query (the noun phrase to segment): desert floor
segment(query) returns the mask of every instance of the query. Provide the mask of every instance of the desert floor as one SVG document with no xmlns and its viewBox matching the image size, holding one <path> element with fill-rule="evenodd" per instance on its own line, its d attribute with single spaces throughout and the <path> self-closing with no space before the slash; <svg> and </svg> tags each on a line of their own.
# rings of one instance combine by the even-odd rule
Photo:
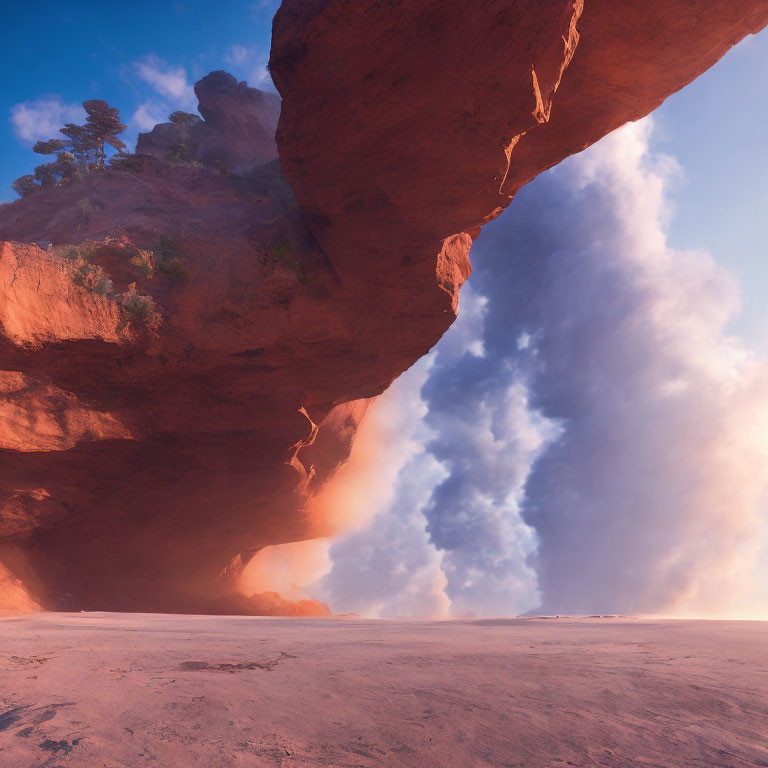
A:
<svg viewBox="0 0 768 768">
<path fill-rule="evenodd" d="M 17 616 L 0 619 L 0 764 L 1 768 L 150 766 L 154 768 L 246 766 L 412 766 L 417 767 L 550 766 L 768 766 L 768 622 L 655 621 L 632 619 L 518 619 L 438 622 L 341 619 L 291 619 L 82 613 Z"/>
</svg>

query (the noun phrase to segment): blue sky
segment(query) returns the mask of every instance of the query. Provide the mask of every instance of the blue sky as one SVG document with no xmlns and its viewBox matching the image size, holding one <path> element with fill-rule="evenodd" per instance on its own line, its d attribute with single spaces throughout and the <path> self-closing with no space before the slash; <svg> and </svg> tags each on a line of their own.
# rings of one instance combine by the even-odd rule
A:
<svg viewBox="0 0 768 768">
<path fill-rule="evenodd" d="M 41 162 L 41 157 L 32 153 L 30 136 L 19 138 L 19 129 L 11 120 L 14 106 L 43 99 L 53 113 L 61 103 L 63 116 L 73 114 L 66 109 L 92 98 L 101 98 L 120 109 L 123 121 L 129 125 L 128 138 L 135 139 L 137 130 L 147 124 L 147 117 L 166 118 L 168 109 L 193 108 L 180 85 L 178 74 L 188 85 L 214 69 L 225 69 L 255 85 L 262 76 L 268 55 L 272 15 L 278 4 L 277 0 L 224 0 L 215 4 L 198 0 L 179 2 L 152 2 L 145 0 L 124 4 L 83 1 L 60 4 L 37 1 L 13 4 L 3 10 L 3 23 L 0 27 L 0 70 L 3 74 L 0 105 L 0 202 L 17 198 L 9 184 Z M 35 114 L 27 111 L 31 124 Z"/>
<path fill-rule="evenodd" d="M 768 123 L 768 29 L 758 35 L 749 37 L 727 55 L 715 66 L 680 92 L 671 97 L 655 112 L 655 147 L 675 157 L 682 171 L 672 198 L 673 212 L 669 234 L 670 244 L 677 248 L 708 249 L 718 262 L 732 270 L 741 284 L 743 313 L 733 328 L 763 354 L 768 353 L 768 270 L 764 261 L 768 251 L 768 195 L 766 127 Z"/>
<path fill-rule="evenodd" d="M 119 108 L 128 127 L 127 140 L 177 108 L 194 109 L 190 88 L 194 81 L 213 69 L 227 69 L 253 85 L 264 85 L 272 16 L 279 0 L 228 0 L 214 4 L 197 0 L 182 2 L 135 2 L 128 7 L 82 0 L 60 5 L 44 2 L 17 3 L 5 12 L 0 37 L 0 69 L 4 74 L 0 99 L 0 202 L 16 199 L 9 184 L 42 160 L 30 150 L 36 133 L 45 133 L 45 113 L 55 136 L 57 121 L 78 119 L 77 105 L 87 98 L 103 98 Z M 744 42 L 701 78 L 666 102 L 656 113 L 655 149 L 673 156 L 681 167 L 670 201 L 674 210 L 668 237 L 675 248 L 707 248 L 721 264 L 733 270 L 743 286 L 743 312 L 732 328 L 763 353 L 768 351 L 768 309 L 764 309 L 764 296 L 768 295 L 768 272 L 761 265 L 768 235 L 768 184 L 765 180 L 765 128 L 768 112 L 768 32 Z"/>
</svg>

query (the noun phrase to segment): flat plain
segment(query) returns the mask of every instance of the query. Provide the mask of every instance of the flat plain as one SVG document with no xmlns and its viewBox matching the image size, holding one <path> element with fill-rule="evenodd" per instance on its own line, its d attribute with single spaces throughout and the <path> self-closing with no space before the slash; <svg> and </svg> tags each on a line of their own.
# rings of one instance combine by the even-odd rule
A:
<svg viewBox="0 0 768 768">
<path fill-rule="evenodd" d="M 5 768 L 109 768 L 143 766 L 163 768 L 408 766 L 418 768 L 613 766 L 751 768 L 768 765 L 768 622 L 682 621 L 610 618 L 536 618 L 445 621 L 269 618 L 85 613 L 8 616 L 0 620 L 0 767 Z"/>
</svg>

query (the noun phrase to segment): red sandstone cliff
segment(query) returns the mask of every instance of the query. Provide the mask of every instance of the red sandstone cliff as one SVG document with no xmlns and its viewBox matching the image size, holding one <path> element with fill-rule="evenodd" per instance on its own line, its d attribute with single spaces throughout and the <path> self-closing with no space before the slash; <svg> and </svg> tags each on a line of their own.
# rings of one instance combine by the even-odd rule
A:
<svg viewBox="0 0 768 768">
<path fill-rule="evenodd" d="M 139 142 L 146 156 L 63 187 L 43 191 L 0 209 L 0 403 L 0 562 L 38 603 L 48 608 L 231 612 L 289 612 L 296 609 L 269 596 L 249 600 L 235 593 L 238 568 L 259 547 L 320 534 L 306 510 L 306 497 L 343 461 L 363 409 L 353 402 L 376 395 L 436 342 L 454 319 L 458 288 L 468 275 L 471 236 L 502 210 L 522 183 L 628 120 L 639 118 L 716 61 L 736 40 L 768 23 L 766 0 L 652 0 L 641 5 L 624 0 L 587 0 L 373 3 L 336 0 L 286 0 L 275 18 L 271 70 L 283 98 L 276 151 L 269 138 L 275 102 L 219 73 L 197 86 L 205 122 L 182 136 L 174 125 L 158 128 Z"/>
</svg>

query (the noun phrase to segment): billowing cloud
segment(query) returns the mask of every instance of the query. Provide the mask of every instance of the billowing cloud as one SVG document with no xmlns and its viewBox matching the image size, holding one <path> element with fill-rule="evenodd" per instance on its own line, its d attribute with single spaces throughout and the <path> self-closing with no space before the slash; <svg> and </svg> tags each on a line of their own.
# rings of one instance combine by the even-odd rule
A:
<svg viewBox="0 0 768 768">
<path fill-rule="evenodd" d="M 429 540 L 423 509 L 429 498 L 430 486 L 438 482 L 446 473 L 432 456 L 422 451 L 412 457 L 398 474 L 392 487 L 395 497 L 388 507 L 378 509 L 365 529 L 342 535 L 332 546 L 329 553 L 332 565 L 329 573 L 318 583 L 308 587 L 308 594 L 316 595 L 335 609 L 368 617 L 421 617 L 440 618 L 450 614 L 450 600 L 445 591 L 447 581 L 441 565 L 441 555 Z"/>
<path fill-rule="evenodd" d="M 60 137 L 59 130 L 67 123 L 83 123 L 86 114 L 80 104 L 64 102 L 59 95 L 41 97 L 35 100 L 19 103 L 13 106 L 10 111 L 10 118 L 16 137 L 24 144 L 31 145 L 40 140 L 45 140 Z"/>
<path fill-rule="evenodd" d="M 489 355 L 509 354 L 505 334 L 526 335 L 532 342 L 514 358 L 528 370 L 532 407 L 562 426 L 562 434 L 538 460 L 525 488 L 524 519 L 536 529 L 539 545 L 534 561 L 546 612 L 675 612 L 721 614 L 737 610 L 744 596 L 745 576 L 764 514 L 768 440 L 768 389 L 765 369 L 726 328 L 738 307 L 738 289 L 731 275 L 704 253 L 674 250 L 666 242 L 664 231 L 669 209 L 663 193 L 672 165 L 648 153 L 650 121 L 625 127 L 522 192 L 506 217 L 489 230 L 475 255 L 480 271 L 474 287 L 489 298 L 485 343 Z"/>
<path fill-rule="evenodd" d="M 335 517 L 347 530 L 333 542 L 329 554 L 333 566 L 323 579 L 307 588 L 309 594 L 328 603 L 336 611 L 357 613 L 368 617 L 407 616 L 441 617 L 448 615 L 449 600 L 444 591 L 445 578 L 441 568 L 441 556 L 429 540 L 423 510 L 433 486 L 445 476 L 445 471 L 433 457 L 423 451 L 428 434 L 424 423 L 425 407 L 419 393 L 430 372 L 432 360 L 425 358 L 400 378 L 373 405 L 356 437 L 349 463 L 341 469 L 321 493 L 316 503 L 332 509 Z"/>
<path fill-rule="evenodd" d="M 340 611 L 353 611 L 366 616 L 438 616 L 520 612 L 534 606 L 538 600 L 535 574 L 526 561 L 535 545 L 535 537 L 520 517 L 519 504 L 523 484 L 535 456 L 555 428 L 527 410 L 525 384 L 499 360 L 505 373 L 494 396 L 482 389 L 457 391 L 453 385 L 462 372 L 493 368 L 498 362 L 486 357 L 482 339 L 488 301 L 467 286 L 463 292 L 459 319 L 434 352 L 401 377 L 373 406 L 363 429 L 369 429 L 371 421 L 378 425 L 362 442 L 376 447 L 361 454 L 357 441 L 348 466 L 329 484 L 330 493 L 352 506 L 345 518 L 367 520 L 363 528 L 341 536 L 329 550 L 333 565 L 329 574 L 308 591 Z M 483 466 L 471 482 L 461 484 L 460 479 L 472 464 Z"/>
<path fill-rule="evenodd" d="M 374 615 L 450 613 L 454 615 L 516 613 L 535 608 L 553 613 L 640 612 L 697 615 L 747 615 L 766 598 L 755 590 L 755 558 L 764 532 L 768 457 L 768 385 L 765 367 L 726 329 L 738 306 L 738 285 L 706 253 L 674 250 L 665 239 L 670 207 L 664 193 L 676 165 L 649 150 L 651 122 L 627 126 L 525 187 L 504 217 L 485 228 L 472 253 L 476 272 L 462 292 L 460 319 L 429 356 L 382 397 L 384 413 L 407 414 L 397 433 L 381 447 L 382 476 L 370 476 L 359 512 L 368 511 L 369 526 L 339 539 L 330 549 L 333 566 L 318 588 L 334 610 Z M 440 598 L 424 609 L 417 595 Z"/>
</svg>

